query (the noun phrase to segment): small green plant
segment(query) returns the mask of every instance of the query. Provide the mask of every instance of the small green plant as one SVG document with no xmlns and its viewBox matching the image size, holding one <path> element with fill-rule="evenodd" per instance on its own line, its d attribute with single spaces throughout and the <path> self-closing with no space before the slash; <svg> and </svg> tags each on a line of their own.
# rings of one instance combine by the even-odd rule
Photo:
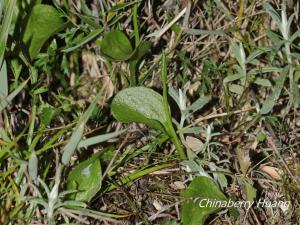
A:
<svg viewBox="0 0 300 225">
<path fill-rule="evenodd" d="M 164 132 L 168 136 L 169 136 L 176 147 L 181 159 L 186 159 L 186 154 L 179 140 L 172 124 L 171 114 L 168 103 L 167 98 L 167 80 L 166 61 L 166 57 L 163 53 L 162 60 L 162 69 L 163 92 L 163 96 L 160 95 L 152 90 L 148 88 L 141 87 L 129 88 L 122 91 L 117 94 L 113 101 L 112 106 L 112 112 L 116 119 L 122 122 L 137 122 L 144 123 L 149 126 Z M 124 110 L 128 111 L 124 114 Z"/>
<path fill-rule="evenodd" d="M 57 154 L 57 156 L 54 183 L 46 184 L 39 175 L 37 153 L 42 153 L 38 149 L 35 153 L 34 149 L 41 136 L 41 133 L 34 138 L 31 144 L 29 151 L 31 152 L 28 163 L 28 172 L 33 183 L 30 182 L 22 187 L 22 195 L 23 200 L 31 202 L 31 207 L 33 211 L 37 206 L 37 204 L 43 206 L 46 211 L 46 220 L 48 224 L 55 224 L 56 219 L 59 214 L 63 214 L 65 208 L 75 208 L 77 213 L 79 213 L 85 210 L 87 206 L 85 202 L 90 201 L 101 188 L 102 178 L 102 173 L 100 161 L 100 156 L 101 152 L 95 154 L 89 159 L 81 162 L 73 168 L 69 174 L 65 185 L 63 185 L 63 169 L 70 163 L 71 157 L 77 148 L 85 148 L 91 145 L 94 145 L 115 137 L 123 133 L 125 130 L 115 132 L 96 136 L 82 140 L 84 127 L 95 107 L 101 95 L 101 91 L 80 119 L 68 143 L 65 147 L 64 153 L 61 158 L 61 163 Z M 34 189 L 32 198 L 25 195 L 25 194 L 30 187 L 32 187 Z M 51 144 L 55 139 L 48 142 L 42 150 L 45 151 L 51 148 Z M 89 214 L 93 215 L 100 214 L 103 216 L 108 216 L 106 214 L 96 213 L 91 210 Z M 66 186 L 66 190 L 63 192 L 63 186 Z M 46 200 L 43 196 L 43 193 L 46 193 Z M 113 217 L 118 215 L 109 215 Z M 54 137 L 59 139 L 59 136 Z M 39 188 L 42 187 L 43 191 Z"/>
<path fill-rule="evenodd" d="M 137 75 L 137 71 L 139 64 L 141 60 L 149 50 L 151 45 L 149 41 L 140 42 L 136 42 L 135 50 L 133 49 L 130 41 L 126 35 L 122 31 L 118 30 L 114 30 L 105 34 L 103 39 L 100 42 L 100 48 L 102 53 L 106 56 L 108 60 L 113 61 L 126 61 L 129 65 L 130 80 L 128 79 L 130 86 L 135 86 L 140 82 Z"/>
<path fill-rule="evenodd" d="M 184 124 L 186 119 L 209 102 L 209 98 L 200 98 L 187 108 L 186 93 L 188 86 L 187 84 L 183 91 L 180 88 L 178 94 L 174 89 L 170 89 L 170 94 L 178 105 L 181 112 L 181 118 L 177 128 L 181 139 L 178 139 L 176 132 L 171 121 L 171 114 L 167 99 L 167 64 L 165 54 L 162 55 L 162 68 L 163 96 L 148 88 L 142 87 L 135 87 L 124 89 L 117 94 L 112 103 L 112 111 L 114 116 L 118 121 L 127 123 L 132 122 L 144 123 L 150 127 L 159 130 L 172 140 L 180 156 L 181 160 L 187 160 L 187 155 L 181 143 L 184 139 Z M 200 176 L 193 179 L 193 180 L 189 188 L 181 193 L 185 197 L 203 196 L 215 198 L 220 195 L 222 200 L 226 199 L 226 198 L 212 179 L 204 176 Z M 211 213 L 216 212 L 219 208 L 200 207 L 192 201 L 183 202 L 182 221 L 184 225 L 193 224 L 204 224 L 205 220 Z M 210 126 L 208 126 L 207 140 L 205 148 L 209 149 L 211 137 Z M 203 187 L 203 189 L 195 190 L 194 186 L 197 187 Z M 199 211 L 200 214 L 192 213 L 194 211 Z M 125 109 L 127 113 L 123 113 Z M 215 189 L 211 189 L 213 186 Z"/>
<path fill-rule="evenodd" d="M 293 13 L 289 18 L 287 17 L 286 2 L 282 0 L 281 9 L 281 14 L 280 16 L 268 2 L 263 5 L 267 12 L 271 17 L 273 21 L 277 26 L 280 32 L 281 36 L 277 35 L 271 31 L 268 32 L 269 36 L 275 44 L 275 49 L 278 50 L 282 49 L 283 54 L 285 55 L 288 66 L 288 70 L 289 86 L 290 90 L 289 95 L 291 104 L 294 104 L 294 108 L 298 106 L 300 102 L 300 96 L 298 87 L 297 82 L 294 82 L 295 78 L 295 66 L 293 62 L 296 58 L 298 61 L 297 53 L 296 55 L 291 52 L 291 47 L 296 38 L 299 38 L 300 32 L 298 31 L 291 35 L 291 25 L 297 13 L 297 12 Z M 278 90 L 279 91 L 279 88 L 275 88 Z"/>
</svg>

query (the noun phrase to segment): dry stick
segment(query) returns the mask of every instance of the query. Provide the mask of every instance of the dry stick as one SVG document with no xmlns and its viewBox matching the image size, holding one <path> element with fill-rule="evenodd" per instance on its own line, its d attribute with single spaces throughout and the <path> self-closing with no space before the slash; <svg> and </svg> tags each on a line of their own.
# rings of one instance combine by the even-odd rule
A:
<svg viewBox="0 0 300 225">
<path fill-rule="evenodd" d="M 160 30 L 146 36 L 147 37 L 151 37 L 155 36 L 156 39 L 160 38 L 163 34 L 173 26 L 185 13 L 187 9 L 188 8 L 184 8 L 170 23 Z"/>
<path fill-rule="evenodd" d="M 149 221 L 153 221 L 157 219 L 159 215 L 168 210 L 171 208 L 172 208 L 178 204 L 178 202 L 174 203 L 173 203 L 169 205 L 165 206 L 164 206 L 160 209 L 154 214 L 149 217 L 148 218 Z"/>
<path fill-rule="evenodd" d="M 117 220 L 112 218 L 98 215 L 93 214 L 93 213 L 82 211 L 75 210 L 67 208 L 63 208 L 59 209 L 64 212 L 62 213 L 69 213 L 76 214 L 81 217 L 83 216 L 92 217 L 92 218 L 104 221 L 108 221 L 116 224 L 120 224 L 120 221 Z"/>
<path fill-rule="evenodd" d="M 262 225 L 261 224 L 254 210 L 252 209 L 254 208 L 251 208 L 251 212 L 254 218 L 254 219 L 258 225 Z"/>
<path fill-rule="evenodd" d="M 272 138 L 271 137 L 267 137 L 267 140 L 269 144 L 274 151 L 275 153 L 279 158 L 282 162 L 285 168 L 295 182 L 297 183 L 297 181 L 292 173 L 289 168 L 285 161 L 280 154 Z"/>
<path fill-rule="evenodd" d="M 188 127 L 195 125 L 198 123 L 199 123 L 203 121 L 215 118 L 222 117 L 235 114 L 238 114 L 249 111 L 253 110 L 257 107 L 250 107 L 250 108 L 239 110 L 233 111 L 235 112 L 227 113 L 223 113 L 210 115 L 197 119 L 190 125 Z"/>
<path fill-rule="evenodd" d="M 68 209 L 60 208 L 59 211 L 62 212 L 60 213 L 65 215 L 73 218 L 79 222 L 85 224 L 91 224 L 85 219 L 83 219 L 81 215 L 79 216 L 80 215 L 76 215 L 73 213 L 68 211 Z"/>
<path fill-rule="evenodd" d="M 124 140 L 120 145 L 115 152 L 115 153 L 109 163 L 105 171 L 102 176 L 102 180 L 104 180 L 105 176 L 109 173 L 109 171 L 111 168 L 116 158 L 120 151 L 124 146 L 127 141 L 127 140 L 129 136 L 129 134 L 127 134 Z"/>
</svg>

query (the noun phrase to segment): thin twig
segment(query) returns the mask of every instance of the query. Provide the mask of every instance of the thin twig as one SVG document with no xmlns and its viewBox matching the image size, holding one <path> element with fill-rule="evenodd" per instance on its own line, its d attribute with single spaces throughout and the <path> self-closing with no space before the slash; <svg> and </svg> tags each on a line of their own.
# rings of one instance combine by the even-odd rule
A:
<svg viewBox="0 0 300 225">
<path fill-rule="evenodd" d="M 106 177 L 110 170 L 113 164 L 121 149 L 123 148 L 127 141 L 129 137 L 129 133 L 128 133 L 123 141 L 120 145 L 115 152 L 115 153 L 109 163 L 105 171 L 102 176 L 102 180 L 104 180 L 105 176 Z"/>
<path fill-rule="evenodd" d="M 194 126 L 201 122 L 211 119 L 215 118 L 224 117 L 229 115 L 238 114 L 245 112 L 246 112 L 256 109 L 256 107 L 250 107 L 250 108 L 239 110 L 237 110 L 233 112 L 228 113 L 212 114 L 206 116 L 195 120 L 195 121 L 186 127 L 184 129 Z"/>
<path fill-rule="evenodd" d="M 160 37 L 175 24 L 185 13 L 187 9 L 186 6 L 170 23 L 160 30 L 150 34 L 145 37 L 151 37 L 155 36 L 156 40 L 157 39 Z"/>
</svg>

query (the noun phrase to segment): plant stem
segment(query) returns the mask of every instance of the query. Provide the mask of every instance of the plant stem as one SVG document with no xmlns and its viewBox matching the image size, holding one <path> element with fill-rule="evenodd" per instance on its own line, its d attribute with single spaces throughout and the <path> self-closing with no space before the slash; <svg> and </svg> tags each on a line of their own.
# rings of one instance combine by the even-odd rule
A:
<svg viewBox="0 0 300 225">
<path fill-rule="evenodd" d="M 141 177 L 156 171 L 170 167 L 174 166 L 174 164 L 170 163 L 166 164 L 164 164 L 151 167 L 143 170 L 137 171 L 134 172 L 126 177 L 125 177 L 120 181 L 120 185 L 125 185 Z M 119 185 L 112 184 L 112 185 L 108 187 L 107 192 L 111 191 L 117 188 L 118 186 Z"/>
<path fill-rule="evenodd" d="M 284 0 L 282 3 L 282 14 L 281 12 L 282 18 L 282 25 L 281 23 L 282 29 L 282 34 L 285 44 L 284 43 L 285 51 L 286 55 L 289 66 L 289 72 L 288 76 L 289 76 L 290 95 L 290 102 L 293 104 L 294 99 L 293 88 L 294 81 L 293 76 L 294 72 L 292 66 L 292 58 L 290 49 L 289 36 L 289 28 L 287 16 L 286 11 L 286 3 Z"/>
<path fill-rule="evenodd" d="M 135 0 L 132 17 L 134 31 L 135 43 L 135 49 L 137 49 L 140 43 L 139 31 L 138 18 L 138 0 Z M 137 71 L 136 73 L 137 62 L 134 61 L 129 63 L 130 75 L 130 85 L 132 86 L 136 86 L 137 82 Z"/>
<path fill-rule="evenodd" d="M 294 97 L 293 94 L 293 85 L 294 81 L 293 76 L 292 59 L 290 50 L 290 46 L 288 42 L 288 40 L 284 40 L 286 41 L 285 46 L 285 48 L 287 59 L 289 66 L 289 75 L 288 73 L 289 78 L 290 94 L 290 100 L 292 103 L 294 99 L 292 98 Z"/>
<path fill-rule="evenodd" d="M 137 48 L 138 47 L 140 42 L 139 33 L 138 18 L 138 12 L 137 14 L 138 8 L 138 0 L 136 0 L 133 8 L 133 19 L 132 17 L 133 23 L 134 32 L 135 40 L 135 48 Z"/>
<path fill-rule="evenodd" d="M 166 119 L 166 125 L 168 130 L 167 131 L 171 137 L 172 141 L 176 148 L 180 157 L 182 160 L 186 160 L 187 158 L 186 154 L 181 144 L 175 131 L 173 126 L 172 121 L 171 115 L 167 98 L 167 69 L 166 56 L 164 52 L 162 55 L 162 66 L 161 71 L 162 75 L 163 91 L 163 100 L 164 108 Z"/>
<path fill-rule="evenodd" d="M 136 68 L 137 70 L 136 66 L 137 66 L 135 62 L 131 62 L 129 63 L 130 77 L 130 86 L 132 87 L 136 86 L 137 82 L 137 73 Z"/>
</svg>

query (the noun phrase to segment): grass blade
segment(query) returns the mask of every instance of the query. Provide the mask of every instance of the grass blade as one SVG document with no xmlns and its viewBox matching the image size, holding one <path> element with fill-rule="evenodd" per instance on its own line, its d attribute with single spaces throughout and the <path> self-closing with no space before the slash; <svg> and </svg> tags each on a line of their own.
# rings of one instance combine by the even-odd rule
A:
<svg viewBox="0 0 300 225">
<path fill-rule="evenodd" d="M 19 93 L 24 88 L 28 81 L 27 79 L 26 81 L 25 81 L 19 85 L 16 89 L 5 98 L 0 101 L 0 114 L 4 108 L 5 109 L 7 105 L 11 103 L 11 102 Z"/>
<path fill-rule="evenodd" d="M 103 29 L 97 29 L 93 31 L 85 37 L 80 40 L 76 45 L 62 50 L 62 52 L 68 53 L 69 52 L 73 51 L 87 43 L 96 37 L 101 33 L 103 32 Z"/>
<path fill-rule="evenodd" d="M 83 140 L 79 142 L 78 147 L 79 148 L 83 147 L 87 147 L 91 145 L 97 144 L 108 140 L 110 139 L 118 136 L 128 130 L 126 129 L 124 130 L 118 131 L 106 134 L 100 135 Z"/>
<path fill-rule="evenodd" d="M 0 63 L 0 69 L 1 67 L 0 72 L 0 98 L 3 98 L 7 96 L 8 94 L 8 88 L 7 71 L 6 62 L 4 59 L 2 66 L 1 65 Z"/>
<path fill-rule="evenodd" d="M 191 35 L 209 35 L 224 36 L 226 35 L 225 31 L 221 30 L 211 30 L 195 29 L 184 29 L 185 32 Z"/>
<path fill-rule="evenodd" d="M 276 80 L 275 88 L 272 94 L 269 95 L 266 99 L 262 107 L 261 112 L 262 114 L 266 114 L 270 112 L 273 108 L 275 106 L 276 102 L 280 96 L 280 94 L 283 88 L 284 84 L 284 82 L 286 78 L 288 71 L 288 67 L 286 67 L 281 73 L 277 79 Z"/>
<path fill-rule="evenodd" d="M 168 102 L 168 98 L 167 93 L 168 93 L 167 88 L 167 66 L 166 57 L 165 53 L 163 53 L 162 58 L 162 66 L 161 71 L 162 75 L 163 91 L 163 97 L 164 111 L 166 118 L 166 125 L 168 130 L 167 131 L 172 138 L 172 141 L 176 148 L 181 159 L 185 160 L 186 158 L 187 160 L 186 154 L 178 138 L 173 126 L 172 121 L 171 115 Z"/>
<path fill-rule="evenodd" d="M 104 89 L 102 88 L 101 90 L 95 98 L 84 114 L 83 114 L 78 123 L 68 143 L 65 147 L 63 151 L 64 152 L 62 158 L 62 162 L 65 166 L 70 160 L 72 155 L 76 149 L 82 137 L 84 129 L 86 123 L 90 117 L 97 103 L 102 95 Z"/>
<path fill-rule="evenodd" d="M 38 159 L 35 152 L 33 151 L 31 154 L 30 159 L 29 157 L 28 167 L 28 171 L 30 176 L 32 180 L 36 181 L 37 180 L 38 172 Z"/>
<path fill-rule="evenodd" d="M 5 1 L 1 0 L 0 3 L 0 22 L 2 18 L 2 13 L 4 2 Z"/>
<path fill-rule="evenodd" d="M 0 36 L 0 65 L 2 65 L 3 58 L 5 51 L 7 39 L 9 31 L 9 28 L 12 20 L 13 12 L 14 8 L 16 4 L 16 0 L 9 0 L 8 3 L 7 11 L 5 11 L 5 13 L 3 23 L 1 27 Z M 2 4 L 4 3 L 1 3 L 1 8 L 3 7 Z"/>
</svg>

